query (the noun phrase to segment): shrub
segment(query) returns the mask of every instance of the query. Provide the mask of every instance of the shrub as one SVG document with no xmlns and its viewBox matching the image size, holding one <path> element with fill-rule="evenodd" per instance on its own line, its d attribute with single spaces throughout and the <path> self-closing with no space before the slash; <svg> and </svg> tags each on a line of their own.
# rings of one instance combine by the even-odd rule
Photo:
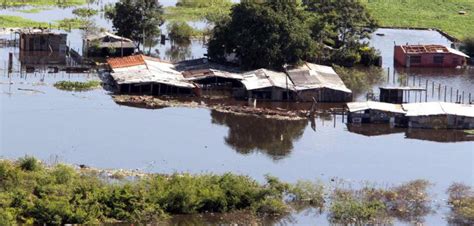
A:
<svg viewBox="0 0 474 226">
<path fill-rule="evenodd" d="M 453 224 L 470 225 L 474 224 L 474 191 L 471 187 L 464 184 L 458 183 L 454 183 L 449 187 L 448 192 L 449 198 L 448 203 L 451 207 L 452 212 L 450 220 Z"/>
<path fill-rule="evenodd" d="M 463 40 L 463 42 L 461 48 L 461 50 L 465 52 L 468 55 L 472 57 L 474 57 L 474 37 L 470 37 Z"/>
<path fill-rule="evenodd" d="M 35 171 L 41 168 L 41 164 L 40 163 L 36 158 L 30 156 L 26 156 L 18 160 L 19 167 L 23 170 L 26 171 Z"/>
<path fill-rule="evenodd" d="M 69 91 L 85 91 L 90 90 L 95 88 L 100 87 L 101 84 L 100 81 L 93 80 L 91 81 L 84 82 L 70 81 L 59 81 L 54 84 L 54 88 L 55 87 L 58 89 Z"/>
</svg>

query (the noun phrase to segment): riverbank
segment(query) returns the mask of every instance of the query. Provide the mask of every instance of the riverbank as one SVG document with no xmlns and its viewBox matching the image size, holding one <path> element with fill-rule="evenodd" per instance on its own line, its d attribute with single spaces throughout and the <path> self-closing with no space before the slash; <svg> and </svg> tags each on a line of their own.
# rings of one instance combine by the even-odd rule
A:
<svg viewBox="0 0 474 226">
<path fill-rule="evenodd" d="M 454 184 L 450 187 L 448 203 L 436 203 L 429 192 L 430 182 L 422 180 L 416 180 L 396 186 L 383 186 L 365 185 L 361 187 L 345 184 L 339 181 L 326 185 L 319 182 L 300 181 L 294 184 L 286 183 L 267 175 L 265 183 L 260 183 L 248 177 L 228 173 L 220 175 L 205 174 L 197 175 L 175 173 L 171 175 L 143 174 L 137 177 L 105 178 L 93 170 L 86 167 L 74 167 L 62 164 L 46 165 L 31 157 L 25 157 L 16 161 L 0 160 L 0 211 L 0 221 L 4 223 L 41 224 L 91 224 L 129 222 L 141 223 L 164 222 L 172 216 L 183 216 L 193 214 L 227 213 L 229 221 L 235 223 L 234 214 L 245 216 L 240 218 L 246 222 L 257 222 L 265 216 L 280 218 L 290 214 L 293 208 L 314 208 L 327 211 L 329 223 L 341 224 L 392 223 L 395 219 L 409 223 L 421 223 L 424 217 L 436 210 L 433 206 L 452 204 L 453 211 L 449 218 L 449 222 L 458 222 L 473 223 L 474 217 L 470 213 L 474 200 L 471 187 L 460 184 Z"/>
<path fill-rule="evenodd" d="M 378 20 L 380 26 L 385 27 L 393 27 L 439 29 L 461 40 L 474 34 L 474 24 L 470 21 L 474 21 L 474 2 L 470 0 L 447 1 L 435 0 L 394 0 L 390 1 L 382 0 L 363 0 L 373 17 Z"/>
</svg>

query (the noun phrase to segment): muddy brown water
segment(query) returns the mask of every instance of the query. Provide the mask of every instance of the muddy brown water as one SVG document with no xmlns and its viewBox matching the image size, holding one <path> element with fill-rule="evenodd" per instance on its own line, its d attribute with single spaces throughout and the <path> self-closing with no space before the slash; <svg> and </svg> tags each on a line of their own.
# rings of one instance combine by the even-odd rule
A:
<svg viewBox="0 0 474 226">
<path fill-rule="evenodd" d="M 25 155 L 32 155 L 48 162 L 62 161 L 73 164 L 83 164 L 99 168 L 115 168 L 138 169 L 148 172 L 171 173 L 175 172 L 204 173 L 219 173 L 229 172 L 248 175 L 262 182 L 266 173 L 278 177 L 285 181 L 294 182 L 301 179 L 318 180 L 330 183 L 334 177 L 356 185 L 367 181 L 381 185 L 402 183 L 415 179 L 426 179 L 435 184 L 430 191 L 441 208 L 434 214 L 423 217 L 427 225 L 446 224 L 447 210 L 444 203 L 446 189 L 452 182 L 463 182 L 474 187 L 474 154 L 473 137 L 461 131 L 393 129 L 383 125 L 345 125 L 341 117 L 328 114 L 318 115 L 314 121 L 285 121 L 219 112 L 203 108 L 174 107 L 158 109 L 146 109 L 115 104 L 107 91 L 100 89 L 87 92 L 68 92 L 55 89 L 52 84 L 61 80 L 81 81 L 98 78 L 96 74 L 40 73 L 19 74 L 17 69 L 8 77 L 5 67 L 9 52 L 14 52 L 14 69 L 20 67 L 18 50 L 13 48 L 0 48 L 0 158 L 16 159 Z M 386 36 L 373 36 L 372 45 L 381 50 L 384 60 L 384 67 L 393 69 L 393 43 L 428 43 L 450 44 L 444 37 L 433 31 L 416 31 L 381 29 L 377 32 Z M 452 86 L 456 89 L 474 92 L 474 74 L 472 69 L 462 70 L 412 69 L 408 72 L 404 69 L 396 68 L 397 75 L 404 73 L 430 80 Z M 268 224 L 327 224 L 327 216 L 311 209 L 296 211 L 284 219 L 268 221 Z M 178 216 L 172 222 L 188 222 L 208 224 L 218 224 L 215 218 L 207 216 Z M 206 48 L 199 42 L 192 42 L 186 58 L 201 57 Z M 306 104 L 270 103 L 257 103 L 261 106 L 293 109 L 308 108 Z M 79 49 L 81 32 L 74 30 L 68 34 L 72 46 Z M 158 47 L 161 55 L 166 53 L 167 45 Z M 318 106 L 323 109 L 338 106 L 329 104 Z M 42 17 L 46 14 L 29 15 L 33 18 Z"/>
</svg>

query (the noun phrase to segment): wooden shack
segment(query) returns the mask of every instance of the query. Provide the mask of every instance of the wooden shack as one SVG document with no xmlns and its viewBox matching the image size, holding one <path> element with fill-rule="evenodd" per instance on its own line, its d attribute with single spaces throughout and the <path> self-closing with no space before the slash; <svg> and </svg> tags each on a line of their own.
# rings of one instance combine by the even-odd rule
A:
<svg viewBox="0 0 474 226">
<path fill-rule="evenodd" d="M 176 71 L 173 64 L 159 60 L 159 59 L 141 55 L 134 55 L 132 56 L 107 59 L 107 62 L 112 70 L 111 75 L 117 87 L 117 92 L 121 94 L 137 94 L 160 95 L 196 95 L 198 87 L 193 83 L 185 80 L 183 76 L 180 72 Z"/>
<path fill-rule="evenodd" d="M 394 56 L 396 63 L 401 66 L 409 68 L 410 67 L 443 67 L 452 68 L 465 65 L 469 56 L 458 50 L 440 45 L 403 45 L 397 46 L 395 46 Z"/>
<path fill-rule="evenodd" d="M 20 36 L 20 50 L 25 51 L 42 51 L 53 52 L 66 53 L 67 49 L 67 34 L 56 33 L 46 30 L 36 29 L 34 30 L 22 30 L 19 32 Z"/>
<path fill-rule="evenodd" d="M 409 93 L 414 92 L 418 92 L 421 97 L 421 92 L 425 92 L 427 91 L 423 88 L 417 87 L 390 87 L 386 86 L 388 87 L 380 87 L 380 94 L 379 98 L 380 102 L 390 103 L 395 104 L 400 104 L 408 102 L 408 97 L 406 97 Z"/>
<path fill-rule="evenodd" d="M 319 102 L 347 102 L 352 100 L 352 91 L 346 87 L 344 83 L 336 72 L 331 67 L 309 63 L 306 63 L 299 67 L 287 70 L 287 74 L 292 83 L 296 92 L 296 97 L 298 101 L 311 101 L 315 100 Z"/>
<path fill-rule="evenodd" d="M 134 54 L 136 47 L 133 41 L 130 39 L 118 36 L 108 32 L 103 32 L 101 33 L 87 36 L 83 41 L 83 53 L 89 57 L 118 57 L 129 56 Z"/>
<path fill-rule="evenodd" d="M 369 101 L 367 102 L 355 102 L 347 103 L 348 112 L 348 123 L 389 123 L 393 125 L 402 127 L 406 124 L 406 120 L 404 118 L 405 112 L 402 108 L 402 105 L 397 104 L 393 104 L 378 102 Z"/>
<path fill-rule="evenodd" d="M 263 100 L 279 101 L 288 100 L 295 100 L 294 85 L 285 73 L 273 71 L 265 69 L 259 69 L 257 70 L 248 72 L 243 74 L 242 83 L 245 89 L 246 93 L 245 97 Z"/>
</svg>

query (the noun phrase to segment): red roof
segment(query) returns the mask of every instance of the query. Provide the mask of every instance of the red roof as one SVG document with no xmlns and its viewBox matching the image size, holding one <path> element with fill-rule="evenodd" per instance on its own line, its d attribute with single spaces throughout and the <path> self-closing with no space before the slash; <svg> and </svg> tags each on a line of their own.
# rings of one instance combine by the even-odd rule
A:
<svg viewBox="0 0 474 226">
<path fill-rule="evenodd" d="M 143 55 L 134 55 L 132 56 L 123 57 L 115 58 L 109 58 L 107 59 L 107 63 L 109 64 L 112 69 L 128 67 L 141 65 L 145 65 L 145 60 Z"/>
</svg>

